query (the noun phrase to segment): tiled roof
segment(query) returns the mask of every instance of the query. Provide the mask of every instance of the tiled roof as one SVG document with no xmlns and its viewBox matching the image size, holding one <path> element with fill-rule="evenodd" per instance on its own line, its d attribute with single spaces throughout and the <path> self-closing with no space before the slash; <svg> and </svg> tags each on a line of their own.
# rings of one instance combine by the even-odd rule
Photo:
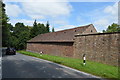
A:
<svg viewBox="0 0 120 80">
<path fill-rule="evenodd" d="M 28 41 L 29 42 L 73 42 L 74 40 L 74 35 L 78 33 L 80 34 L 81 32 L 81 34 L 91 25 L 93 24 L 91 24 L 89 25 L 83 26 L 70 29 L 63 30 L 55 32 L 45 33 L 46 34 L 41 34 L 35 37 Z"/>
</svg>

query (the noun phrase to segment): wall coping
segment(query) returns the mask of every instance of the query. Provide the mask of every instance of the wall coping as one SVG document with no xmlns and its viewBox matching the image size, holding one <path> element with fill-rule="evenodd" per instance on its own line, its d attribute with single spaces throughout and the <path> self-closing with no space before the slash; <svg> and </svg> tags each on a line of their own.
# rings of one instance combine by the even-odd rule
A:
<svg viewBox="0 0 120 80">
<path fill-rule="evenodd" d="M 94 35 L 100 35 L 113 34 L 120 34 L 120 32 L 111 32 L 107 33 L 99 33 L 87 34 L 75 34 L 75 37 L 81 36 L 85 36 Z"/>
<path fill-rule="evenodd" d="M 70 41 L 29 41 L 26 43 L 53 43 L 51 42 L 58 43 L 67 43 L 74 42 L 74 40 Z"/>
</svg>

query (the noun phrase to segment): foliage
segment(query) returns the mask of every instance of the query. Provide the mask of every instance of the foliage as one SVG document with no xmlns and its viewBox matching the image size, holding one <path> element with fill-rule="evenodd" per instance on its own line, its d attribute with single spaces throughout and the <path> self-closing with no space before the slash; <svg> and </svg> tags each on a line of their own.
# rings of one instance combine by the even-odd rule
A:
<svg viewBox="0 0 120 80">
<path fill-rule="evenodd" d="M 106 32 L 120 32 L 120 25 L 113 23 L 111 26 L 110 24 L 106 30 L 103 30 L 104 34 Z"/>
<path fill-rule="evenodd" d="M 12 32 L 14 27 L 13 26 L 11 23 L 9 23 L 7 24 L 10 31 L 11 32 Z"/>
<path fill-rule="evenodd" d="M 55 32 L 54 27 L 52 28 L 52 32 Z"/>
<path fill-rule="evenodd" d="M 38 31 L 37 27 L 38 29 L 37 24 L 36 20 L 35 20 L 33 25 L 33 29 L 32 27 L 30 34 L 31 33 L 30 37 L 32 38 L 36 36 L 37 34 L 37 29 Z"/>
<path fill-rule="evenodd" d="M 82 71 L 93 74 L 94 75 L 100 76 L 106 78 L 118 78 L 118 67 L 113 66 L 100 63 L 96 62 L 88 61 L 87 59 L 85 67 L 83 64 L 83 60 L 79 59 L 65 57 L 55 56 L 51 55 L 43 54 L 34 53 L 26 51 L 17 51 L 20 53 L 31 56 L 44 59 L 54 62 L 60 64 L 68 66 L 76 69 Z"/>
<path fill-rule="evenodd" d="M 23 25 L 25 24 L 23 23 L 19 23 L 21 22 L 16 23 L 14 27 L 12 27 L 14 26 L 9 23 L 8 22 L 6 26 L 8 27 L 7 30 L 8 28 L 8 33 L 5 33 L 8 35 L 9 32 L 9 39 L 5 39 L 8 41 L 8 44 L 5 45 L 6 48 L 6 45 L 10 47 L 13 47 L 17 49 L 18 50 L 25 49 L 26 47 L 26 42 L 32 38 L 38 35 L 39 34 L 47 33 L 47 29 L 45 25 L 43 24 L 37 23 L 35 19 L 35 22 L 33 23 L 33 27 Z"/>
<path fill-rule="evenodd" d="M 10 47 L 13 47 L 17 49 L 20 47 L 18 46 L 19 42 L 18 38 L 14 37 L 16 36 L 11 35 L 10 40 Z"/>
<path fill-rule="evenodd" d="M 25 49 L 26 45 L 26 41 L 30 39 L 30 31 L 28 27 L 27 27 L 22 23 L 18 23 L 20 22 L 16 23 L 14 29 L 13 27 L 13 32 L 11 34 L 11 47 L 15 47 L 17 49 Z"/>
<path fill-rule="evenodd" d="M 48 33 L 46 28 L 44 24 L 42 24 L 38 23 L 38 27 L 39 33 L 37 34 L 41 34 Z"/>
<path fill-rule="evenodd" d="M 47 20 L 46 28 L 48 33 L 49 32 L 50 32 L 49 26 L 49 22 Z"/>
<path fill-rule="evenodd" d="M 37 23 L 35 19 L 33 26 L 33 28 L 31 30 L 30 35 L 31 33 L 30 37 L 32 38 L 38 35 L 39 34 L 47 33 L 50 32 L 49 30 L 49 26 L 48 22 L 46 27 L 44 24 Z"/>
<path fill-rule="evenodd" d="M 2 45 L 3 47 L 8 46 L 9 46 L 10 34 L 8 25 L 7 24 L 9 23 L 7 23 L 9 19 L 6 14 L 5 9 L 5 4 L 1 1 L 0 0 L 0 5 L 2 5 L 2 7 L 0 7 L 0 18 L 1 16 L 0 20 L 0 24 L 2 24 Z"/>
<path fill-rule="evenodd" d="M 33 23 L 33 27 L 25 26 L 24 23 L 19 23 L 21 22 L 16 23 L 14 27 L 9 23 L 10 24 L 7 24 L 10 34 L 9 33 L 10 38 L 9 36 L 9 40 L 8 43 L 9 41 L 9 46 L 12 47 L 16 48 L 18 50 L 25 49 L 26 47 L 26 42 L 32 38 L 38 35 L 39 34 L 47 33 L 47 29 L 45 25 L 44 27 L 44 24 L 37 23 L 35 19 L 35 22 Z"/>
</svg>

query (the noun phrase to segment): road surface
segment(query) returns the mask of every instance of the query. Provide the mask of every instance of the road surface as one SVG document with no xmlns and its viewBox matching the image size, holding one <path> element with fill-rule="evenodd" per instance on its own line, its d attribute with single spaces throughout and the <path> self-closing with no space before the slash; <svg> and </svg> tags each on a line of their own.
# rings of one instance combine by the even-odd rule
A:
<svg viewBox="0 0 120 80">
<path fill-rule="evenodd" d="M 83 72 L 78 71 L 67 67 L 65 67 L 61 65 L 48 61 L 40 59 L 34 57 L 28 56 L 21 54 L 17 53 L 16 55 L 3 55 L 2 60 L 2 78 L 83 78 L 81 79 L 86 78 L 97 78 L 94 76 L 90 75 Z M 99 80 L 101 79 L 96 79 Z"/>
</svg>

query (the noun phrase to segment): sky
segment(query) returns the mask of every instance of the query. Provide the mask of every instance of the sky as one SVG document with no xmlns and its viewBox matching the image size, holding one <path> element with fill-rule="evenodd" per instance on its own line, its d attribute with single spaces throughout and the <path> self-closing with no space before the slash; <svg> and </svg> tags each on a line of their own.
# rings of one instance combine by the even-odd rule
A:
<svg viewBox="0 0 120 80">
<path fill-rule="evenodd" d="M 6 13 L 10 19 L 9 22 L 10 23 L 13 25 L 18 22 L 23 22 L 25 25 L 32 26 L 34 21 L 35 21 L 35 18 L 39 24 L 40 23 L 46 24 L 48 20 L 49 21 L 50 27 L 51 30 L 53 26 L 54 27 L 56 31 L 73 28 L 76 27 L 85 26 L 83 25 L 93 24 L 95 28 L 96 28 L 98 32 L 103 32 L 101 31 L 107 28 L 107 27 L 113 23 L 118 23 L 118 2 L 99 2 L 95 1 L 89 2 L 82 2 L 78 1 L 74 2 L 75 1 L 69 1 L 61 2 L 57 0 L 52 0 L 52 2 L 42 2 L 35 0 L 23 1 L 16 1 L 12 0 L 14 1 L 4 1 L 4 2 L 6 5 L 5 10 L 6 8 Z"/>
</svg>

